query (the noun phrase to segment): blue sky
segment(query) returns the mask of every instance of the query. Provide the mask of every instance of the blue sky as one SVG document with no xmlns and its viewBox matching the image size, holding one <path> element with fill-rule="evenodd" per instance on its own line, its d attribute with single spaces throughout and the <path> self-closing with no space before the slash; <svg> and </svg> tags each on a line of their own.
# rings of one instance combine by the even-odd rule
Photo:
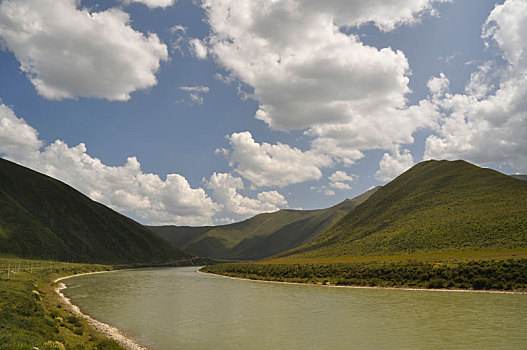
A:
<svg viewBox="0 0 527 350">
<path fill-rule="evenodd" d="M 30 0 L 1 0 L 0 5 L 0 150 L 1 156 L 65 181 L 85 194 L 146 224 L 206 225 L 228 223 L 280 208 L 325 208 L 389 181 L 423 159 L 463 159 L 507 173 L 527 172 L 527 42 L 527 0 L 488 1 L 478 0 L 449 1 L 411 0 L 366 2 L 337 0 L 322 2 L 313 0 L 249 1 L 126 0 L 120 1 Z"/>
</svg>

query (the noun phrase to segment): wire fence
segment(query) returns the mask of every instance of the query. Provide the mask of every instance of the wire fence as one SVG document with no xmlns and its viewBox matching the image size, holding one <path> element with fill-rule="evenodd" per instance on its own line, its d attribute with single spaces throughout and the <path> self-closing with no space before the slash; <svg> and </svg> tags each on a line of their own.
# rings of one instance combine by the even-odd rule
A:
<svg viewBox="0 0 527 350">
<path fill-rule="evenodd" d="M 50 260 L 32 261 L 17 259 L 0 259 L 0 278 L 5 278 L 10 279 L 15 277 L 19 274 L 23 272 L 33 274 L 40 274 L 43 272 L 49 272 L 68 269 L 77 265 L 76 263 L 70 262 L 61 262 Z"/>
</svg>

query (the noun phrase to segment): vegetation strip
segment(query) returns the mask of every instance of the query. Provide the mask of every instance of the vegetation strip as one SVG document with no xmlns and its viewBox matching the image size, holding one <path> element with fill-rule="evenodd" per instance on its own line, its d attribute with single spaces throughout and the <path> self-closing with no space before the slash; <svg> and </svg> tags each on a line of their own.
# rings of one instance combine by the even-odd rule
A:
<svg viewBox="0 0 527 350">
<path fill-rule="evenodd" d="M 421 262 L 417 261 L 397 262 L 382 262 L 343 264 L 275 264 L 271 265 L 255 264 L 224 264 L 207 266 L 200 270 L 202 272 L 231 277 L 254 280 L 339 286 L 428 289 L 479 291 L 518 293 L 524 294 L 527 290 L 527 259 L 511 259 L 502 261 Z"/>
<path fill-rule="evenodd" d="M 332 288 L 361 289 L 395 290 L 408 291 L 444 292 L 473 293 L 509 294 L 527 294 L 527 292 L 521 291 L 484 290 L 451 289 L 423 288 L 397 287 L 364 286 L 352 285 L 337 285 L 317 283 L 291 282 L 267 280 L 262 280 L 236 277 L 206 272 L 199 270 L 198 273 L 230 279 L 243 281 L 264 283 L 281 284 L 287 285 L 310 286 Z"/>
</svg>

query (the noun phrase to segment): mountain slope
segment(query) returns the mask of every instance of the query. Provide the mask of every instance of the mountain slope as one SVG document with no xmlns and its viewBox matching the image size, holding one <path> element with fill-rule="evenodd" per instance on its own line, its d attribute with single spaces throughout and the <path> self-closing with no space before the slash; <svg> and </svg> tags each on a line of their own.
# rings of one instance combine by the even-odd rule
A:
<svg viewBox="0 0 527 350">
<path fill-rule="evenodd" d="M 314 241 L 279 255 L 283 257 L 304 259 L 361 255 L 383 255 L 450 250 L 469 250 L 510 249 L 527 248 L 527 182 L 510 177 L 489 169 L 483 169 L 463 161 L 427 161 L 418 164 L 383 187 Z"/>
<path fill-rule="evenodd" d="M 220 259 L 255 260 L 273 255 L 309 242 L 326 230 L 351 210 L 364 201 L 378 189 L 375 188 L 351 200 L 347 200 L 330 208 L 306 211 L 300 210 L 280 210 L 276 212 L 260 214 L 241 222 L 227 225 L 212 227 L 199 227 L 156 226 L 148 227 L 169 241 L 190 253 Z"/>
<path fill-rule="evenodd" d="M 105 263 L 162 262 L 174 261 L 189 256 L 184 253 L 138 223 L 90 199 L 66 184 L 54 179 L 6 160 L 0 158 L 0 253 L 22 257 L 81 261 Z"/>
</svg>

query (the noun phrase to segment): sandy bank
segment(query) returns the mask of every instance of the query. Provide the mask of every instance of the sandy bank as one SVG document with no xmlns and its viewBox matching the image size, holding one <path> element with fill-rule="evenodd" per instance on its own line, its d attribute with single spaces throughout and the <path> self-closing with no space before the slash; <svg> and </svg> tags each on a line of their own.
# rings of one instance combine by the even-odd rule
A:
<svg viewBox="0 0 527 350">
<path fill-rule="evenodd" d="M 323 284 L 319 283 L 315 284 L 311 283 L 291 282 L 287 282 L 267 280 L 259 280 L 237 277 L 228 276 L 200 271 L 196 271 L 199 273 L 211 275 L 225 278 L 255 282 L 270 283 L 293 285 L 313 286 L 333 288 L 363 289 L 397 290 L 412 291 L 439 292 L 449 292 L 472 293 L 480 293 L 503 294 L 520 294 L 527 295 L 527 292 L 513 291 L 487 290 L 479 290 L 457 289 L 435 289 L 421 288 L 399 287 L 364 286 L 342 285 Z"/>
<path fill-rule="evenodd" d="M 138 344 L 134 341 L 128 338 L 117 328 L 99 321 L 81 312 L 80 308 L 72 303 L 70 299 L 65 296 L 61 291 L 68 287 L 63 283 L 58 283 L 62 280 L 78 276 L 99 273 L 105 273 L 108 271 L 101 271 L 97 272 L 87 273 L 68 276 L 59 278 L 52 282 L 59 284 L 54 290 L 59 296 L 62 302 L 69 306 L 73 312 L 86 320 L 93 328 L 107 336 L 107 338 L 117 341 L 120 345 L 129 350 L 148 350 L 148 349 Z"/>
</svg>

